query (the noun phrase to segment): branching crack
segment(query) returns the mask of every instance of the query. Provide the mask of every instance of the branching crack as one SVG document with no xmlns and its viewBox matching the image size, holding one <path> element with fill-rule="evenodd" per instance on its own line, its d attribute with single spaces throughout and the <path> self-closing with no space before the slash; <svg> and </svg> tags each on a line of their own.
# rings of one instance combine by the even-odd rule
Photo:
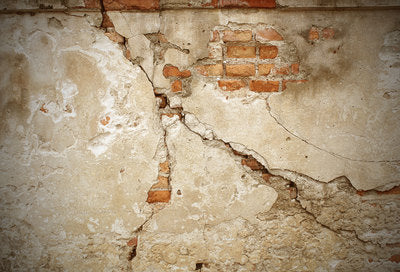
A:
<svg viewBox="0 0 400 272">
<path fill-rule="evenodd" d="M 267 105 L 267 110 L 270 115 L 280 127 L 281 127 L 288 133 L 294 137 L 309 145 L 310 145 L 319 150 L 326 153 L 338 158 L 357 162 L 374 163 L 399 163 L 400 161 L 400 160 L 363 160 L 355 159 L 348 157 L 329 151 L 318 146 L 304 139 L 284 126 L 278 119 L 278 117 L 273 113 L 271 108 L 269 104 L 269 96 L 266 101 Z"/>
</svg>

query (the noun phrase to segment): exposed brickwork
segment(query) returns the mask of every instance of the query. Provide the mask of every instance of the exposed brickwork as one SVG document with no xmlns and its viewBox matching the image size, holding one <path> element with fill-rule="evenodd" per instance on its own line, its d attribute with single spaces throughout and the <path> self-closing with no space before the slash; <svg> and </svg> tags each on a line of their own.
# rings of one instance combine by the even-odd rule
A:
<svg viewBox="0 0 400 272">
<path fill-rule="evenodd" d="M 319 30 L 315 27 L 311 27 L 309 31 L 308 38 L 310 41 L 314 41 L 319 39 Z"/>
<path fill-rule="evenodd" d="M 259 50 L 260 50 L 260 59 L 271 59 L 276 58 L 278 54 L 278 50 L 277 46 L 261 46 Z"/>
<path fill-rule="evenodd" d="M 250 169 L 255 170 L 261 170 L 265 167 L 263 165 L 258 162 L 255 158 L 245 158 L 247 159 L 242 159 L 241 164 L 249 167 Z"/>
<path fill-rule="evenodd" d="M 250 30 L 242 30 L 244 31 L 238 30 L 226 30 L 224 31 L 223 32 L 223 41 L 226 42 L 247 42 L 252 40 L 252 31 Z"/>
<path fill-rule="evenodd" d="M 136 9 L 141 10 L 155 10 L 159 8 L 159 0 L 103 0 L 103 3 L 105 10 L 109 11 L 114 10 L 132 10 Z"/>
<path fill-rule="evenodd" d="M 240 77 L 254 76 L 255 74 L 255 68 L 254 64 L 232 64 L 230 65 L 226 65 L 226 72 L 227 76 Z"/>
<path fill-rule="evenodd" d="M 256 40 L 261 42 L 272 41 L 282 41 L 283 39 L 283 37 L 276 31 L 272 28 L 263 28 L 265 29 L 258 30 L 256 33 Z"/>
<path fill-rule="evenodd" d="M 336 31 L 332 28 L 326 28 L 322 30 L 322 37 L 325 39 L 330 39 L 334 38 L 335 32 Z"/>
<path fill-rule="evenodd" d="M 250 90 L 254 91 L 255 92 L 275 92 L 279 91 L 279 81 L 268 81 L 258 80 L 254 80 L 250 82 Z"/>
<path fill-rule="evenodd" d="M 275 0 L 220 0 L 220 7 L 243 7 L 262 8 L 275 8 L 276 4 Z"/>
<path fill-rule="evenodd" d="M 149 191 L 148 194 L 147 202 L 150 203 L 164 202 L 167 203 L 170 201 L 171 195 L 171 191 L 165 190 L 161 190 L 159 191 Z"/>
<path fill-rule="evenodd" d="M 189 70 L 185 70 L 181 72 L 177 67 L 170 65 L 165 65 L 163 69 L 163 75 L 167 78 L 175 77 L 182 78 L 186 78 L 191 76 L 191 72 Z"/>
<path fill-rule="evenodd" d="M 218 82 L 218 85 L 221 90 L 230 92 L 242 89 L 244 88 L 251 91 L 260 93 L 273 92 L 277 92 L 286 88 L 286 82 L 292 82 L 301 83 L 306 81 L 303 79 L 304 73 L 300 69 L 299 61 L 287 62 L 287 59 L 297 59 L 297 56 L 282 56 L 279 54 L 294 54 L 295 50 L 287 50 L 288 46 L 285 41 L 283 36 L 270 26 L 259 24 L 252 26 L 243 26 L 235 28 L 225 27 L 216 27 L 210 32 L 208 48 L 209 52 L 209 58 L 201 60 L 196 66 L 196 70 L 199 75 L 206 77 L 210 77 L 211 81 Z"/>
<path fill-rule="evenodd" d="M 259 64 L 258 69 L 259 75 L 265 75 L 263 76 L 269 75 L 271 71 L 274 67 L 274 64 Z"/>
<path fill-rule="evenodd" d="M 197 66 L 197 70 L 201 75 L 208 76 L 219 76 L 223 75 L 223 67 L 221 63 L 217 64 L 207 65 L 203 65 Z"/>
<path fill-rule="evenodd" d="M 176 80 L 172 83 L 171 90 L 173 92 L 181 92 L 182 90 L 182 81 L 180 80 Z"/>
<path fill-rule="evenodd" d="M 230 58 L 255 58 L 256 56 L 256 48 L 253 46 L 228 46 L 227 49 L 227 57 Z"/>
<path fill-rule="evenodd" d="M 84 2 L 85 8 L 92 9 L 101 9 L 101 7 L 100 0 L 85 0 Z"/>
<path fill-rule="evenodd" d="M 218 84 L 221 89 L 225 91 L 233 91 L 238 90 L 245 87 L 246 85 L 246 83 L 244 81 L 240 80 L 225 80 L 221 81 L 222 80 L 218 81 Z"/>
<path fill-rule="evenodd" d="M 316 42 L 321 40 L 325 40 L 334 39 L 336 32 L 336 30 L 335 29 L 330 27 L 324 28 L 319 27 L 315 26 L 312 26 L 309 31 L 308 35 L 308 39 L 311 43 Z"/>
</svg>

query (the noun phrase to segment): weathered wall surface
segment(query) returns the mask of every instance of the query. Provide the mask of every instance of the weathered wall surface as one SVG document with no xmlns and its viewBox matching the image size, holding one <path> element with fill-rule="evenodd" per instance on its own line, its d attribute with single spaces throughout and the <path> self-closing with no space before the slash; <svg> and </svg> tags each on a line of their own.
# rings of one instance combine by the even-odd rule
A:
<svg viewBox="0 0 400 272">
<path fill-rule="evenodd" d="M 251 0 L 187 1 L 88 1 L 5 1 L 1 2 L 0 81 L 0 149 L 0 230 L 0 271 L 400 271 L 399 187 L 400 183 L 400 14 L 398 1 L 261 1 Z"/>
</svg>

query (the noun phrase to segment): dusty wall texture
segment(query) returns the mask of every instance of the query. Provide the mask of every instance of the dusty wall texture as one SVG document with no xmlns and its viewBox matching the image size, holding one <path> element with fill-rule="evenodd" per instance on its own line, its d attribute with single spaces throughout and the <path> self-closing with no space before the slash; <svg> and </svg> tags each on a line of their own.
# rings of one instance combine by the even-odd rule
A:
<svg viewBox="0 0 400 272">
<path fill-rule="evenodd" d="M 400 270 L 400 1 L 196 0 L 102 0 L 32 0 L 10 1 L 0 2 L 0 216 L 0 271 L 9 271 L 394 271 Z"/>
</svg>

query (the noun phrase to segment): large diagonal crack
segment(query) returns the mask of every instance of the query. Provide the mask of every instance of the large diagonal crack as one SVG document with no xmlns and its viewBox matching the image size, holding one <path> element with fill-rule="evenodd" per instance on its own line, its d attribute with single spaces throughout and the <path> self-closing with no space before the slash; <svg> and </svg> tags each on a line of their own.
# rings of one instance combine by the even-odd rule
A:
<svg viewBox="0 0 400 272">
<path fill-rule="evenodd" d="M 260 173 L 267 174 L 272 176 L 270 171 L 274 172 L 274 169 L 269 169 L 267 160 L 254 150 L 248 148 L 241 143 L 227 142 L 217 137 L 214 131 L 210 131 L 212 136 L 207 137 L 199 132 L 186 122 L 185 116 L 193 113 L 185 112 L 180 108 L 175 110 L 174 114 L 178 113 L 180 117 L 180 121 L 188 131 L 197 135 L 205 142 L 217 142 L 221 145 L 222 144 L 228 148 L 227 151 L 241 160 L 250 158 L 249 156 L 257 161 L 258 165 L 261 165 L 260 169 L 256 170 L 246 167 L 244 167 L 247 172 L 254 173 Z M 355 230 L 336 229 L 320 221 L 317 216 L 310 211 L 305 207 L 303 207 L 297 193 L 293 199 L 298 203 L 298 206 L 303 212 L 311 217 L 317 224 L 323 228 L 333 232 L 337 235 L 344 238 L 348 237 L 350 235 L 363 244 L 371 242 L 362 240 L 357 234 Z M 299 136 L 289 130 L 281 124 L 276 116 L 275 116 L 269 108 L 268 112 L 278 125 L 282 127 L 287 132 L 305 143 L 313 146 L 319 150 L 326 152 L 336 157 L 353 161 L 366 162 L 395 162 L 393 161 L 377 161 L 355 160 L 354 159 L 345 157 L 323 149 L 303 139 Z M 287 170 L 276 169 L 276 171 L 288 172 L 294 176 L 291 179 L 291 185 L 297 192 L 296 177 L 299 175 L 315 182 L 320 182 L 302 174 Z M 153 210 L 151 214 L 134 232 L 138 236 L 145 225 L 151 221 L 156 212 Z M 133 65 L 137 65 L 143 72 L 154 89 L 154 85 L 152 80 L 144 68 L 136 61 L 130 60 Z M 168 149 L 166 141 L 168 126 L 163 126 L 162 122 L 160 121 L 161 126 L 164 132 L 163 139 L 165 146 Z M 203 238 L 206 242 L 205 230 L 207 225 L 205 221 L 203 228 Z M 287 180 L 288 177 L 278 174 L 273 176 L 277 176 Z M 127 51 L 126 37 L 123 50 Z M 166 108 L 172 110 L 167 100 L 167 103 Z M 171 160 L 169 152 L 167 153 L 167 160 Z M 160 117 L 163 113 L 158 109 Z M 240 150 L 233 148 L 240 146 Z M 260 183 L 265 181 L 259 178 Z M 206 127 L 210 127 L 209 126 L 202 124 Z M 164 114 L 168 113 L 168 109 Z"/>
<path fill-rule="evenodd" d="M 270 115 L 281 128 L 294 137 L 300 140 L 308 145 L 310 145 L 319 150 L 325 153 L 327 153 L 337 158 L 358 162 L 373 163 L 399 163 L 400 161 L 400 160 L 364 160 L 356 159 L 341 155 L 328 150 L 322 148 L 308 141 L 289 129 L 282 124 L 276 114 L 274 114 L 269 104 L 269 96 L 266 100 L 267 106 L 267 110 Z"/>
</svg>

